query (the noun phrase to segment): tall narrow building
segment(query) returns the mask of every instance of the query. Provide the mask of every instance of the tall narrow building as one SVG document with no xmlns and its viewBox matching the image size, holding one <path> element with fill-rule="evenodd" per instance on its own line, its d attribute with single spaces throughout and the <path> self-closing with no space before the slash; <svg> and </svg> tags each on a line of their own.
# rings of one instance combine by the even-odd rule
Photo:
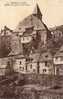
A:
<svg viewBox="0 0 63 99">
<path fill-rule="evenodd" d="M 42 14 L 38 5 L 37 3 L 36 6 L 34 10 L 33 9 L 33 14 L 39 18 L 41 21 L 42 19 Z"/>
</svg>

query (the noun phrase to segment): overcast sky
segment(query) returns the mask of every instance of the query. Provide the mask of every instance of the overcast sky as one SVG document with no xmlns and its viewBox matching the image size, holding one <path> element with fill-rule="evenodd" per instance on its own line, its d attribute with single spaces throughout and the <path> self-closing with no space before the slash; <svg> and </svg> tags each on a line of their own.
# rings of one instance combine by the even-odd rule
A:
<svg viewBox="0 0 63 99">
<path fill-rule="evenodd" d="M 11 28 L 14 29 L 15 29 L 19 22 L 29 15 L 32 14 L 34 8 L 36 3 L 38 3 L 41 11 L 43 15 L 43 20 L 45 24 L 49 27 L 58 26 L 59 25 L 63 25 L 63 0 L 32 0 L 34 1 L 30 0 L 24 0 L 24 1 L 28 1 L 26 2 L 28 3 L 31 5 L 27 5 L 25 2 L 24 7 L 23 4 L 23 0 L 2 0 L 0 2 L 0 29 L 5 25 L 6 25 Z M 21 2 L 21 5 L 20 6 L 15 5 L 17 6 L 15 6 L 11 5 L 13 6 L 5 6 L 6 2 L 7 4 L 11 1 L 11 2 L 15 1 L 14 2 L 18 1 L 18 4 L 19 5 L 19 2 Z"/>
</svg>

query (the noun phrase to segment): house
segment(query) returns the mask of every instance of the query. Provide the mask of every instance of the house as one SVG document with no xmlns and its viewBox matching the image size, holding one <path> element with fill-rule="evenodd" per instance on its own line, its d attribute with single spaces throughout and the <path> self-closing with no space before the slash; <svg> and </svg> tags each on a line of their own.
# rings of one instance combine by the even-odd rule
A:
<svg viewBox="0 0 63 99">
<path fill-rule="evenodd" d="M 29 58 L 27 61 L 27 72 L 30 73 L 36 73 L 37 75 L 38 71 L 37 66 L 39 57 L 39 53 L 30 53 Z"/>
<path fill-rule="evenodd" d="M 39 68 L 40 74 L 53 74 L 54 74 L 54 73 L 53 60 L 52 55 L 49 51 L 45 51 L 45 52 L 41 54 L 39 61 L 39 65 L 40 69 Z"/>
<path fill-rule="evenodd" d="M 27 70 L 26 67 L 27 69 L 26 64 L 26 57 L 25 59 L 24 55 L 18 55 L 14 57 L 15 62 L 14 63 L 14 71 L 20 73 L 26 73 Z"/>
<path fill-rule="evenodd" d="M 56 29 L 56 30 L 53 31 L 52 37 L 54 40 L 56 42 L 60 40 L 61 40 L 61 39 L 63 36 L 63 35 L 62 31 Z"/>
<path fill-rule="evenodd" d="M 6 26 L 5 25 L 3 29 L 1 29 L 1 36 L 5 36 L 4 35 L 8 36 L 12 35 L 13 31 L 14 30 L 12 30 Z"/>
<path fill-rule="evenodd" d="M 29 57 L 29 61 L 27 65 L 27 72 L 30 73 L 44 74 L 54 74 L 53 60 L 52 57 L 51 53 L 46 51 L 45 53 L 41 53 L 41 54 L 37 52 L 38 53 L 31 53 Z"/>
<path fill-rule="evenodd" d="M 16 53 L 12 54 L 10 52 L 10 56 L 8 57 L 12 57 L 14 59 L 13 66 L 15 72 L 27 74 L 31 73 L 40 74 L 54 74 L 53 60 L 52 57 L 51 53 L 49 51 L 43 52 L 41 53 L 37 51 L 37 52 L 32 53 L 32 52 L 28 55 L 30 56 L 25 56 L 22 54 L 14 54 Z"/>
<path fill-rule="evenodd" d="M 6 57 L 4 57 L 0 58 L 0 75 L 4 75 L 2 76 L 10 74 L 14 72 L 23 73 L 27 73 L 27 70 L 26 67 L 27 69 L 26 64 L 26 57 L 25 59 L 24 55 L 19 55 L 21 54 L 16 55 L 15 53 L 15 55 L 11 55 L 11 53 Z"/>
<path fill-rule="evenodd" d="M 9 55 L 9 58 L 10 56 L 13 60 L 13 67 L 15 72 L 26 74 L 33 73 L 37 73 L 37 62 L 39 57 L 38 56 L 39 54 L 38 53 L 34 53 L 32 56 L 31 54 L 28 56 L 23 56 L 25 55 L 18 53 L 17 55 L 14 51 L 14 54 L 12 51 Z M 33 60 L 32 58 L 33 56 Z"/>
<path fill-rule="evenodd" d="M 12 47 L 13 45 L 12 49 L 13 48 L 9 54 L 8 57 L 12 59 L 13 61 L 12 60 L 13 64 L 13 68 L 15 72 L 26 73 L 26 57 L 25 57 L 20 49 L 20 48 L 19 44 L 16 44 L 20 42 L 19 41 L 16 37 L 15 38 L 14 36 L 12 41 L 16 42 L 15 45 L 13 43 Z M 15 40 L 17 39 L 17 42 Z"/>
<path fill-rule="evenodd" d="M 54 56 L 53 60 L 55 69 L 55 74 L 58 75 L 63 75 L 63 46 L 60 47 L 60 48 Z"/>
</svg>

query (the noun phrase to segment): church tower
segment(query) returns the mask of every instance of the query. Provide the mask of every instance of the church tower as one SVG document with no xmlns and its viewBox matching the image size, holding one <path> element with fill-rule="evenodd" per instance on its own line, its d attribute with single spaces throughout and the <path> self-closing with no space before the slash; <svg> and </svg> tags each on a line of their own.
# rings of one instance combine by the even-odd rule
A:
<svg viewBox="0 0 63 99">
<path fill-rule="evenodd" d="M 33 11 L 33 15 L 37 16 L 41 21 L 42 19 L 42 14 L 38 5 L 39 4 L 36 4 L 35 9 Z"/>
</svg>

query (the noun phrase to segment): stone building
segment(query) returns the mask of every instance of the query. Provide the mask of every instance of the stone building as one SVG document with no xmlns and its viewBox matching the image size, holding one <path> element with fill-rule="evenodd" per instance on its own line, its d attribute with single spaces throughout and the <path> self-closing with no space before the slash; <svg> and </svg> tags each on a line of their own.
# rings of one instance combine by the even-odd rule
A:
<svg viewBox="0 0 63 99">
<path fill-rule="evenodd" d="M 40 68 L 39 71 L 40 69 L 40 74 L 54 74 L 54 72 L 53 61 L 52 54 L 48 51 L 46 51 L 43 53 L 42 54 L 39 61 L 40 61 L 40 65 L 39 63 Z"/>
<path fill-rule="evenodd" d="M 31 73 L 44 74 L 54 74 L 54 70 L 52 57 L 51 53 L 48 51 L 43 52 L 45 53 L 36 53 L 30 54 L 30 58 L 29 56 L 30 60 L 30 62 L 28 64 L 28 71 Z"/>
<path fill-rule="evenodd" d="M 54 56 L 53 60 L 55 69 L 55 74 L 58 75 L 63 75 L 63 46 L 60 46 L 62 47 L 58 50 L 60 51 L 57 51 L 57 52 Z"/>
</svg>

